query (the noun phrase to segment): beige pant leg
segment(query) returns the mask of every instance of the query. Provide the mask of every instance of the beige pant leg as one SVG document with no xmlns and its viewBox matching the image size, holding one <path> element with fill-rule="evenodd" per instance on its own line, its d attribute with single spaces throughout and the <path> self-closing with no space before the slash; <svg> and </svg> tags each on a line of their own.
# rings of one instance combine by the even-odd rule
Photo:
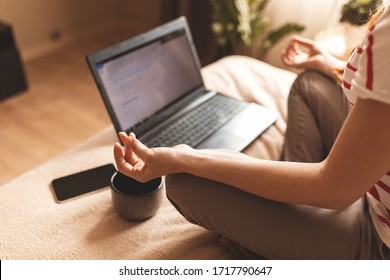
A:
<svg viewBox="0 0 390 280">
<path fill-rule="evenodd" d="M 349 207 L 341 211 L 323 209 L 314 207 L 284 204 L 257 197 L 227 185 L 184 174 L 167 176 L 167 195 L 173 204 L 189 221 L 221 234 L 233 240 L 256 253 L 267 258 L 277 259 L 381 259 L 377 244 L 377 238 L 370 219 L 365 199 L 361 199 Z M 288 106 L 289 112 L 285 143 L 282 155 L 283 160 L 307 162 L 319 162 L 326 158 L 350 109 L 349 103 L 342 92 L 340 85 L 322 74 L 313 71 L 309 71 L 299 75 L 291 89 Z"/>
<path fill-rule="evenodd" d="M 368 216 L 367 206 L 364 199 L 361 199 L 349 207 L 341 211 L 324 209 L 308 206 L 300 206 L 281 203 L 261 198 L 247 193 L 227 185 L 186 174 L 178 174 L 166 176 L 166 184 L 167 196 L 179 212 L 189 221 L 225 236 L 259 255 L 269 259 L 377 259 L 381 258 L 376 242 L 374 232 Z"/>
<path fill-rule="evenodd" d="M 307 162 L 319 162 L 325 159 L 329 152 L 350 110 L 350 105 L 344 94 L 340 85 L 333 80 L 324 75 L 314 71 L 308 71 L 299 75 L 291 88 L 288 100 L 288 114 L 287 127 L 281 159 L 286 161 Z"/>
</svg>

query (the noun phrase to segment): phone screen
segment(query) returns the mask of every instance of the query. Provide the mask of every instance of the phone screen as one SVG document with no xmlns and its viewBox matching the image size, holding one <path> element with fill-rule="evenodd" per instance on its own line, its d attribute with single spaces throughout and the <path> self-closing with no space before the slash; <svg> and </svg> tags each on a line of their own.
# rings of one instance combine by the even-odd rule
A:
<svg viewBox="0 0 390 280">
<path fill-rule="evenodd" d="M 59 178 L 53 180 L 51 185 L 56 198 L 57 202 L 62 202 L 76 197 L 82 195 L 102 189 L 111 185 L 111 178 L 116 170 L 113 164 L 108 164 L 106 165 L 94 168 L 84 171 Z"/>
</svg>

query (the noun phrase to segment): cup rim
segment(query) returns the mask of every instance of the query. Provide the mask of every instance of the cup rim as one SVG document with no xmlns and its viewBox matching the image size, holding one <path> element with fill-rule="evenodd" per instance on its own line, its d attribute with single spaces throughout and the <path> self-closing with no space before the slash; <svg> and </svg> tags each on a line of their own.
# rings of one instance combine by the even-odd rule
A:
<svg viewBox="0 0 390 280">
<path fill-rule="evenodd" d="M 147 196 L 151 195 L 162 188 L 163 184 L 163 179 L 161 176 L 150 180 L 148 182 L 156 179 L 160 179 L 159 186 L 152 191 L 147 193 L 139 194 L 131 194 L 125 193 L 119 190 L 114 186 L 113 181 L 115 176 L 119 173 L 133 180 L 138 181 L 118 171 L 117 171 L 111 176 L 111 180 L 110 189 L 112 190 L 118 194 L 125 196 L 134 197 L 143 196 Z M 142 182 L 139 183 L 143 184 Z"/>
</svg>

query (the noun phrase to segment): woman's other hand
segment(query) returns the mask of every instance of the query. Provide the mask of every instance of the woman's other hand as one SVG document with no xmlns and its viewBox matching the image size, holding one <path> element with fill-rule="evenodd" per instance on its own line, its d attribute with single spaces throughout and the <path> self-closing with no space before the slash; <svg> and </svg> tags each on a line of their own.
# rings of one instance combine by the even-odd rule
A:
<svg viewBox="0 0 390 280">
<path fill-rule="evenodd" d="M 321 72 L 335 79 L 340 79 L 340 74 L 343 70 L 346 64 L 347 63 L 335 57 L 325 50 L 321 45 L 314 41 L 299 36 L 295 36 L 288 45 L 286 49 L 282 50 L 281 59 L 283 63 L 287 66 L 296 68 L 301 69 L 305 69 L 316 70 Z"/>
</svg>

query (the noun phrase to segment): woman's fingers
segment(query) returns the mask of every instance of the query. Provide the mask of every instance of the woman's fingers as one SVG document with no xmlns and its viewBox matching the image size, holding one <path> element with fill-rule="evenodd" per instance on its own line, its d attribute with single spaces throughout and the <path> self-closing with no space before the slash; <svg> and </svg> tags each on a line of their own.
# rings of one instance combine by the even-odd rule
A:
<svg viewBox="0 0 390 280">
<path fill-rule="evenodd" d="M 127 136 L 125 132 L 121 132 L 120 131 L 119 136 L 124 146 L 123 148 L 119 143 L 115 143 L 114 150 L 114 157 L 117 165 L 118 171 L 120 167 L 124 172 L 123 168 L 124 169 L 131 172 L 133 170 L 133 166 L 136 164 L 139 159 L 132 149 L 132 138 Z"/>
<path fill-rule="evenodd" d="M 114 157 L 118 171 L 119 171 L 122 173 L 126 174 L 132 171 L 132 166 L 126 161 L 124 157 L 123 148 L 119 143 L 115 143 L 114 148 Z"/>
<path fill-rule="evenodd" d="M 138 162 L 139 158 L 137 155 L 137 151 L 136 153 L 133 149 L 135 137 L 134 133 L 130 133 L 130 134 L 128 137 L 125 132 L 120 132 L 119 135 L 122 142 L 124 146 L 124 157 L 125 161 L 129 163 L 133 166 Z"/>
<path fill-rule="evenodd" d="M 140 159 L 146 163 L 147 162 L 149 162 L 149 160 L 153 153 L 153 150 L 146 147 L 143 143 L 139 141 L 133 133 L 132 133 L 128 136 L 127 141 L 128 147 L 126 147 L 126 151 L 127 149 L 131 149 L 134 154 Z"/>
<path fill-rule="evenodd" d="M 286 65 L 289 66 L 291 66 L 291 61 L 287 55 L 287 54 L 286 50 L 282 50 L 281 57 L 282 62 Z"/>
<path fill-rule="evenodd" d="M 125 132 L 121 132 L 120 131 L 119 136 L 121 140 L 123 145 L 125 145 L 127 140 L 127 136 Z"/>
</svg>

